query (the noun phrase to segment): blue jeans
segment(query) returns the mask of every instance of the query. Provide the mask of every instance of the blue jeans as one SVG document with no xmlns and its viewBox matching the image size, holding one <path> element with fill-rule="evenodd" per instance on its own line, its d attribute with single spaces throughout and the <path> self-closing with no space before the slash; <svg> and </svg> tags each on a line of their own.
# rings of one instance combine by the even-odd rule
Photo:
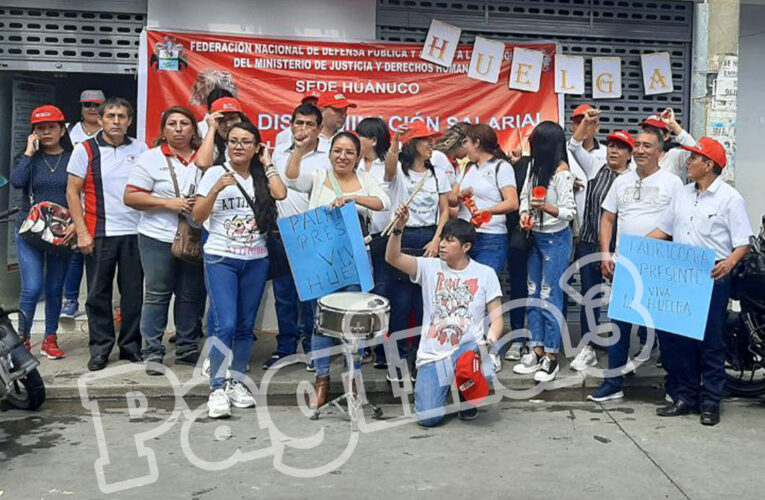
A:
<svg viewBox="0 0 765 500">
<path fill-rule="evenodd" d="M 602 284 L 603 280 L 600 265 L 600 261 L 595 261 L 579 267 L 581 286 L 581 294 L 583 298 L 594 287 Z M 580 312 L 580 316 L 581 334 L 582 336 L 595 330 L 599 323 L 600 311 L 599 307 L 593 308 L 593 315 L 594 323 L 590 324 L 587 320 L 587 308 L 583 303 Z M 600 251 L 599 245 L 595 243 L 583 242 L 578 242 L 576 252 L 576 258 L 579 259 L 591 255 Z M 592 298 L 594 300 L 600 298 L 600 295 Z"/>
<path fill-rule="evenodd" d="M 207 290 L 211 305 L 210 309 L 214 324 L 211 336 L 220 341 L 231 353 L 231 378 L 236 381 L 243 381 L 246 368 L 252 354 L 254 325 L 269 272 L 269 258 L 244 260 L 213 255 L 204 255 L 204 273 Z M 227 353 L 213 346 L 210 351 L 210 386 L 213 391 L 223 387 L 225 383 L 225 369 L 224 362 Z"/>
<path fill-rule="evenodd" d="M 507 259 L 508 243 L 508 234 L 496 234 L 482 233 L 478 232 L 475 244 L 470 252 L 470 257 L 479 263 L 487 265 L 496 271 L 498 276 L 503 272 L 504 266 Z"/>
<path fill-rule="evenodd" d="M 179 260 L 172 256 L 170 244 L 139 234 L 138 245 L 145 278 L 145 290 L 140 323 L 140 329 L 145 345 L 143 350 L 144 356 L 155 354 L 164 355 L 165 349 L 162 340 L 166 327 L 170 299 L 175 293 L 174 318 L 176 329 L 176 355 L 181 356 L 198 350 L 198 341 L 202 337 L 201 322 L 204 310 L 205 290 L 203 267 Z"/>
<path fill-rule="evenodd" d="M 477 351 L 477 346 L 475 342 L 470 342 L 459 346 L 456 352 L 448 358 L 425 364 L 419 367 L 414 392 L 415 411 L 420 425 L 427 427 L 436 426 L 443 421 L 445 414 L 444 408 L 454 376 L 456 362 L 460 355 L 469 350 Z M 430 412 L 426 415 L 420 415 L 425 412 Z"/>
<path fill-rule="evenodd" d="M 311 339 L 314 328 L 314 317 L 315 301 L 299 301 L 297 290 L 292 275 L 289 273 L 284 276 L 272 280 L 275 299 L 275 307 L 277 315 L 278 329 L 276 355 L 285 356 L 296 353 L 298 340 L 300 340 L 305 354 L 311 353 Z"/>
<path fill-rule="evenodd" d="M 45 252 L 37 249 L 20 237 L 17 228 L 14 232 L 21 278 L 21 291 L 19 299 L 19 333 L 25 339 L 29 338 L 37 304 L 44 287 L 45 293 L 45 337 L 56 335 L 59 323 L 59 317 L 62 306 L 62 294 L 64 279 L 72 253 L 54 254 Z"/>
<path fill-rule="evenodd" d="M 622 321 L 612 320 L 613 323 L 619 331 L 619 337 L 618 341 L 608 347 L 608 370 L 623 368 L 628 361 L 631 341 L 631 334 L 633 327 L 638 328 L 638 336 L 644 344 L 647 336 L 646 327 L 634 325 Z M 614 392 L 621 390 L 623 377 L 621 376 L 615 376 L 604 379 L 603 385 L 611 387 Z M 668 376 L 666 380 L 666 385 L 667 393 L 674 397 L 674 384 L 672 376 Z M 670 334 L 657 330 L 655 332 L 658 339 Z"/>
<path fill-rule="evenodd" d="M 343 343 L 340 339 L 322 334 L 315 330 L 311 339 L 311 348 L 312 352 L 330 348 L 336 345 L 340 345 Z M 316 373 L 316 377 L 321 377 L 328 376 L 330 371 L 330 356 L 318 357 L 314 352 L 313 359 L 315 363 Z M 362 354 L 363 348 L 360 348 L 354 361 L 354 370 L 360 370 L 361 366 Z M 349 285 L 337 291 L 360 291 L 361 289 L 359 285 Z"/>
<path fill-rule="evenodd" d="M 727 305 L 730 293 L 730 277 L 726 276 L 714 283 L 703 341 L 668 333 L 661 335 L 662 361 L 669 377 L 665 385 L 668 393 L 695 408 L 715 408 L 719 406 L 725 383 L 725 372 L 724 367 L 726 347 L 723 338 L 723 332 L 727 311 Z M 675 383 L 675 395 L 671 391 L 671 383 Z"/>
<path fill-rule="evenodd" d="M 76 301 L 79 299 L 80 285 L 84 270 L 84 255 L 80 252 L 73 252 L 68 267 L 64 283 L 64 299 Z"/>
<path fill-rule="evenodd" d="M 528 294 L 528 274 L 527 270 L 528 262 L 528 253 L 522 250 L 508 248 L 508 269 L 510 280 L 510 300 L 523 299 L 527 298 Z M 526 307 L 515 307 L 510 310 L 510 322 L 512 330 L 516 330 L 523 329 L 525 325 L 526 313 Z"/>
<path fill-rule="evenodd" d="M 566 228 L 556 233 L 545 233 L 537 232 L 533 233 L 534 242 L 529 252 L 528 265 L 528 297 L 542 299 L 546 303 L 542 306 L 530 306 L 527 310 L 529 327 L 531 335 L 529 346 L 534 347 L 543 347 L 546 353 L 558 353 L 561 346 L 561 330 L 557 320 L 552 312 L 552 308 L 562 312 L 563 300 L 563 292 L 558 281 L 568 266 L 572 243 L 572 236 L 570 228 Z"/>
<path fill-rule="evenodd" d="M 411 282 L 410 278 L 399 271 L 394 270 L 389 282 L 390 292 L 390 304 L 391 308 L 389 328 L 392 334 L 407 329 L 409 324 L 410 315 L 414 315 L 414 327 L 421 327 L 423 319 L 423 305 L 422 290 L 420 285 Z M 402 236 L 401 246 L 405 253 L 415 254 L 414 250 L 420 250 L 432 240 L 436 230 L 435 226 L 420 228 L 406 228 Z M 397 345 L 400 359 L 409 359 L 413 362 L 419 345 L 420 337 L 418 332 L 412 339 L 411 348 L 408 348 L 409 338 L 398 339 Z"/>
</svg>

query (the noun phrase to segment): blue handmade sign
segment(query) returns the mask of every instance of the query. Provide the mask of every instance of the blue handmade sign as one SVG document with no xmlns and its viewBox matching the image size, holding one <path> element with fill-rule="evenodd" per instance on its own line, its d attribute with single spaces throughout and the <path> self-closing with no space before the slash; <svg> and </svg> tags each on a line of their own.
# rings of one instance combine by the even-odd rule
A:
<svg viewBox="0 0 765 500">
<path fill-rule="evenodd" d="M 339 208 L 320 207 L 300 214 L 278 220 L 278 224 L 300 300 L 304 301 L 321 297 L 349 285 L 359 284 L 362 291 L 368 292 L 374 286 L 371 268 L 354 201 Z"/>
<path fill-rule="evenodd" d="M 610 318 L 657 329 L 701 340 L 704 336 L 714 280 L 709 276 L 715 260 L 714 250 L 633 235 L 623 234 L 620 238 L 608 314 Z"/>
</svg>

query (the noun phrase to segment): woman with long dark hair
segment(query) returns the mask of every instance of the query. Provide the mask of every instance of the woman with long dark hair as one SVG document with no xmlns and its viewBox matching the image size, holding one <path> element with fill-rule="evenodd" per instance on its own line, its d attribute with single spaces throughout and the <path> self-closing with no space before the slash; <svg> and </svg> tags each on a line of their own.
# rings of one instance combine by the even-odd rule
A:
<svg viewBox="0 0 765 500">
<path fill-rule="evenodd" d="M 198 225 L 203 223 L 209 235 L 204 245 L 204 273 L 214 326 L 211 335 L 212 345 L 210 351 L 210 384 L 211 392 L 208 402 L 208 413 L 211 419 L 230 416 L 230 407 L 247 408 L 256 405 L 253 396 L 243 383 L 245 371 L 252 352 L 254 324 L 269 271 L 268 251 L 266 245 L 266 233 L 274 227 L 277 216 L 276 200 L 286 199 L 286 189 L 273 165 L 256 127 L 250 123 L 237 123 L 230 128 L 227 140 L 228 161 L 222 165 L 210 168 L 202 178 L 193 210 L 194 220 Z M 225 375 L 227 367 L 224 361 L 230 351 L 231 355 L 230 371 L 232 380 L 227 381 Z"/>
<path fill-rule="evenodd" d="M 366 233 L 368 229 L 367 221 L 371 212 L 390 210 L 390 199 L 383 189 L 369 173 L 357 169 L 361 155 L 361 142 L 357 136 L 349 132 L 340 132 L 333 137 L 330 146 L 329 156 L 332 170 L 315 170 L 311 173 L 303 173 L 299 167 L 307 147 L 307 140 L 295 138 L 295 149 L 285 169 L 285 179 L 287 186 L 298 191 L 309 193 L 309 210 L 321 206 L 339 207 L 354 200 L 357 212 L 366 227 L 362 228 Z M 315 392 L 309 405 L 315 409 L 322 406 L 327 402 L 329 391 L 329 373 L 330 357 L 314 357 L 316 371 Z M 339 339 L 327 336 L 315 331 L 312 338 L 312 354 L 341 343 Z M 360 369 L 360 365 L 356 365 L 353 369 Z"/>
<path fill-rule="evenodd" d="M 172 106 L 162 113 L 160 124 L 160 135 L 155 139 L 153 148 L 146 151 L 139 157 L 125 188 L 124 204 L 142 213 L 138 228 L 138 245 L 145 278 L 145 291 L 141 315 L 140 328 L 144 343 L 143 359 L 147 364 L 146 373 L 159 376 L 162 372 L 148 362 L 162 363 L 165 351 L 162 339 L 166 327 L 170 300 L 175 294 L 174 317 L 176 329 L 176 364 L 196 365 L 199 358 L 199 340 L 202 336 L 201 321 L 204 308 L 205 289 L 202 268 L 174 257 L 170 251 L 179 222 L 179 216 L 190 217 L 195 203 L 195 191 L 203 174 L 194 164 L 196 153 L 201 143 L 193 112 L 186 107 Z"/>
<path fill-rule="evenodd" d="M 550 311 L 553 307 L 563 314 L 563 292 L 559 284 L 560 277 L 568 266 L 571 255 L 572 239 L 570 224 L 577 212 L 573 193 L 573 176 L 569 168 L 565 134 L 558 123 L 547 121 L 536 126 L 529 139 L 531 158 L 520 201 L 520 226 L 530 230 L 533 236 L 528 261 L 528 297 L 545 301 L 544 306 L 531 305 L 527 307 L 528 325 L 531 333 L 530 350 L 513 369 L 515 373 L 526 374 L 535 373 L 535 380 L 542 382 L 554 379 L 559 369 L 557 359 L 561 344 L 561 332 L 557 317 Z"/>
<path fill-rule="evenodd" d="M 30 121 L 32 127 L 24 152 L 15 158 L 9 182 L 16 188 L 22 190 L 22 206 L 17 215 L 14 234 L 21 277 L 21 293 L 19 299 L 19 332 L 27 348 L 31 350 L 30 335 L 37 303 L 44 288 L 45 294 L 45 331 L 40 353 L 50 359 L 60 359 L 66 356 L 57 343 L 57 332 L 62 304 L 63 285 L 71 256 L 69 252 L 54 253 L 41 250 L 25 241 L 19 234 L 21 226 L 28 216 L 31 206 L 45 200 L 67 207 L 66 191 L 68 176 L 66 168 L 73 149 L 65 124 L 65 117 L 59 108 L 46 104 L 33 110 Z M 67 240 L 74 238 L 74 225 L 68 227 Z"/>
<path fill-rule="evenodd" d="M 402 237 L 402 251 L 410 255 L 430 257 L 438 257 L 441 233 L 449 218 L 449 196 L 451 186 L 444 172 L 435 169 L 431 161 L 434 139 L 441 133 L 431 129 L 422 121 L 415 121 L 397 130 L 389 155 L 386 160 L 385 179 L 390 185 L 392 206 L 397 207 L 405 203 L 422 181 L 422 186 L 412 199 L 409 208 L 409 216 Z M 410 314 L 414 314 L 415 326 L 421 325 L 423 318 L 422 288 L 402 273 L 394 272 L 391 276 L 395 283 L 395 293 L 391 293 L 390 331 L 394 333 L 408 328 Z M 407 350 L 408 339 L 403 338 L 398 341 L 399 356 L 411 365 L 410 373 L 414 373 L 413 368 L 420 337 L 415 337 Z M 395 379 L 389 374 L 389 381 L 400 381 L 402 376 L 397 369 Z M 399 142 L 404 144 L 399 154 Z"/>
<path fill-rule="evenodd" d="M 362 120 L 358 123 L 356 130 L 361 146 L 361 159 L 359 163 L 358 171 L 368 173 L 381 187 L 390 196 L 389 185 L 384 181 L 385 171 L 385 159 L 391 145 L 390 133 L 385 121 L 378 117 L 369 117 Z M 388 238 L 380 238 L 379 235 L 391 220 L 391 210 L 370 212 L 369 231 L 373 238 L 370 249 L 373 270 L 374 286 L 372 292 L 390 299 L 390 291 L 392 269 L 385 261 L 385 246 Z M 375 346 L 375 355 L 374 368 L 387 369 L 387 362 L 383 343 Z"/>
<path fill-rule="evenodd" d="M 488 221 L 477 227 L 477 240 L 469 255 L 478 262 L 492 267 L 498 275 L 502 273 L 507 257 L 508 243 L 506 221 L 506 214 L 518 209 L 518 198 L 514 172 L 508 158 L 499 146 L 497 136 L 494 130 L 486 124 L 475 124 L 468 129 L 463 143 L 470 161 L 461 177 L 453 186 L 453 193 L 462 203 L 458 213 L 459 218 L 470 221 L 474 216 L 464 202 L 472 199 L 478 211 L 487 212 L 490 216 Z"/>
</svg>

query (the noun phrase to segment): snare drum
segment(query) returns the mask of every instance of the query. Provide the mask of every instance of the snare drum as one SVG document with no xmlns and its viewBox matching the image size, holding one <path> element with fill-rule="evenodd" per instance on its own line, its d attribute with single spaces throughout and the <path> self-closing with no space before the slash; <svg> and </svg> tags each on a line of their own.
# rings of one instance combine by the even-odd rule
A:
<svg viewBox="0 0 765 500">
<path fill-rule="evenodd" d="M 388 329 L 389 320 L 388 315 L 390 309 L 389 300 L 374 294 L 358 292 L 340 292 L 328 295 L 319 299 L 316 318 L 316 325 L 318 333 L 331 337 L 349 340 L 366 340 L 385 333 Z"/>
</svg>

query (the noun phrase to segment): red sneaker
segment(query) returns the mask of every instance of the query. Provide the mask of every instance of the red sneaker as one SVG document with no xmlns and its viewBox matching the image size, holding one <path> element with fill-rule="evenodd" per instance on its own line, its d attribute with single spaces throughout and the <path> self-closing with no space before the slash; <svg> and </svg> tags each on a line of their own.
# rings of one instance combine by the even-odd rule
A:
<svg viewBox="0 0 765 500">
<path fill-rule="evenodd" d="M 61 359 L 65 357 L 65 353 L 57 344 L 57 335 L 51 335 L 46 337 L 45 337 L 41 346 L 41 354 L 46 356 L 50 359 Z"/>
</svg>

